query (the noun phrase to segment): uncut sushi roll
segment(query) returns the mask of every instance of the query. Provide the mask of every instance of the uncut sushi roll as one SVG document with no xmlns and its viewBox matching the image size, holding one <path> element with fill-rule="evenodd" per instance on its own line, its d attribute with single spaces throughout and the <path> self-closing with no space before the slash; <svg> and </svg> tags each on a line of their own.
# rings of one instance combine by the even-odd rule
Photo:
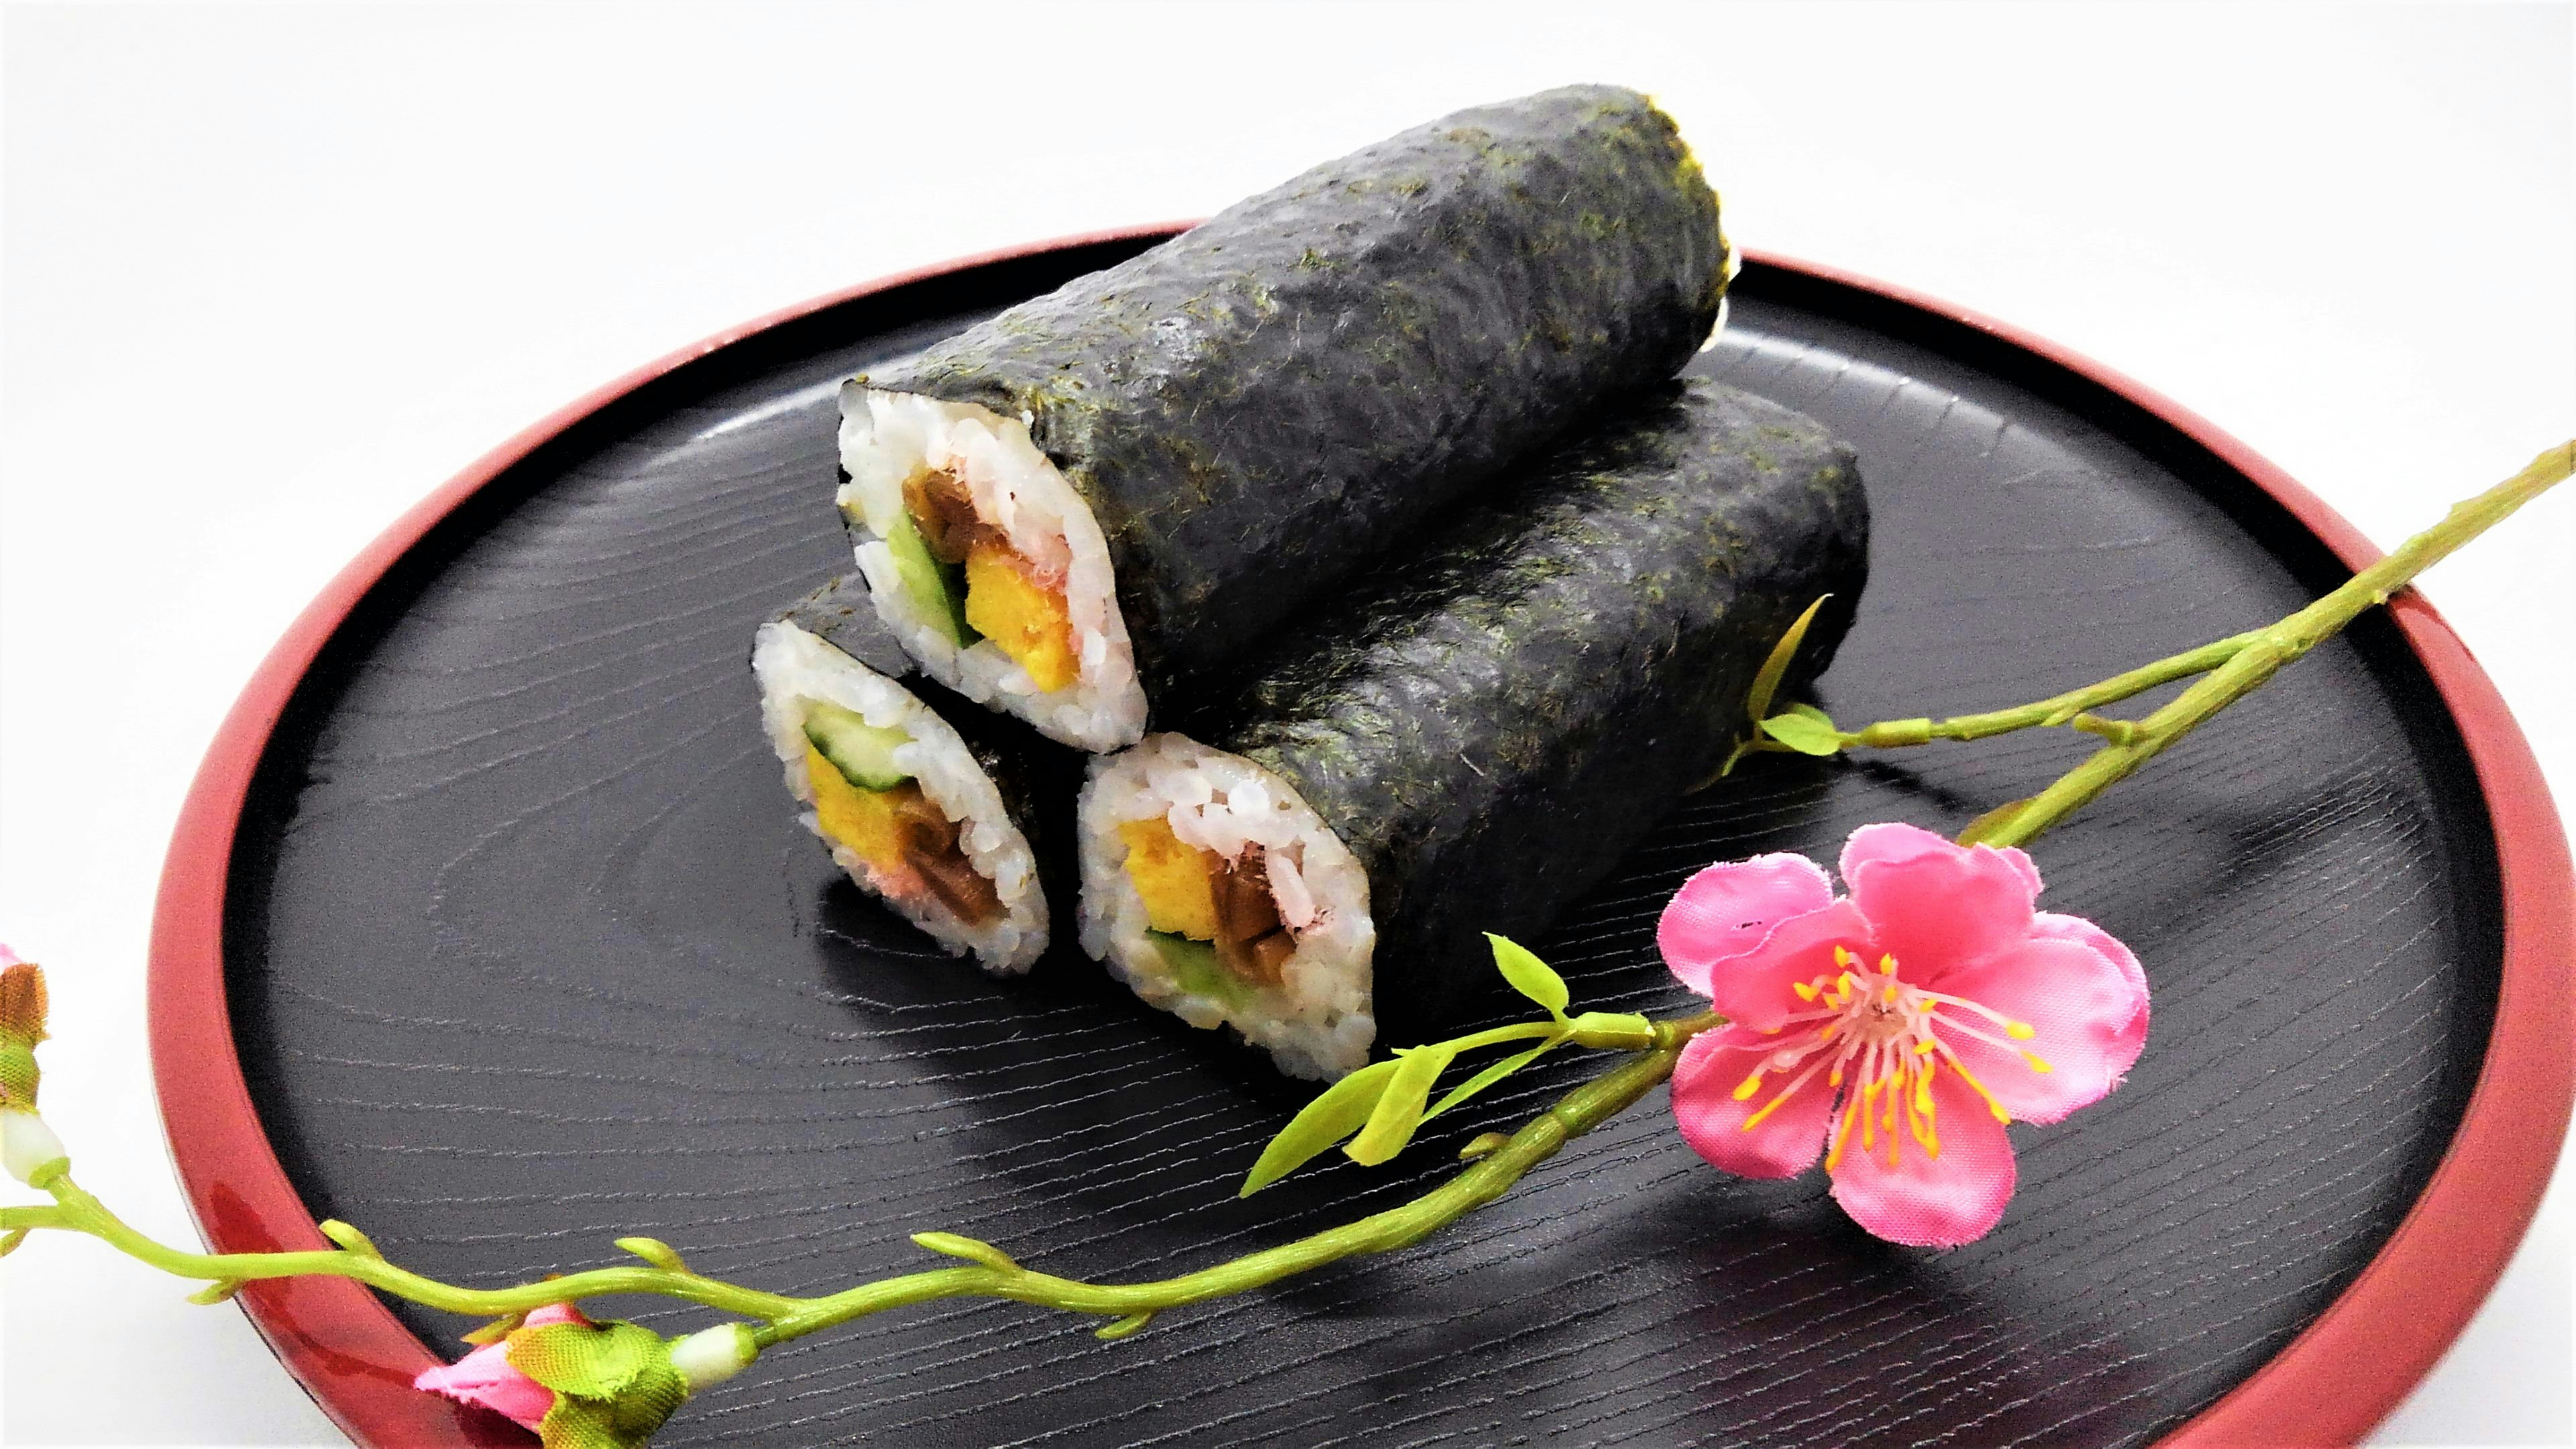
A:
<svg viewBox="0 0 2576 1449">
<path fill-rule="evenodd" d="M 1132 749 L 1093 760 L 1080 802 L 1081 942 L 1147 1001 L 1204 1028 L 1229 1024 L 1295 1076 L 1334 1077 L 1361 1066 L 1375 1043 L 1428 1041 L 1493 975 L 1485 933 L 1533 932 L 1604 875 L 1674 801 L 1713 773 L 1744 728 L 1749 685 L 1772 647 L 1809 603 L 1828 593 L 1787 685 L 1823 668 L 1847 623 L 1866 572 L 1868 509 L 1852 453 L 1805 416 L 1716 384 L 1691 379 L 1660 388 L 1531 468 L 1523 484 L 1373 571 L 1360 590 L 1268 650 L 1247 681 Z"/>
<path fill-rule="evenodd" d="M 1731 268 L 1715 198 L 1670 118 L 1633 90 L 1583 85 L 1460 112 L 1314 169 L 1118 266 L 1089 275 L 843 387 L 840 504 L 881 615 L 931 676 L 1064 742 L 1097 752 L 1133 744 L 1179 683 L 1230 659 L 1375 553 L 1593 412 L 1603 399 L 1671 378 L 1712 333 Z"/>
<path fill-rule="evenodd" d="M 920 678 L 867 605 L 865 582 L 851 574 L 824 587 L 757 630 L 752 662 L 766 732 L 803 818 L 855 884 L 884 901 L 956 954 L 970 954 L 990 973 L 1027 971 L 1049 943 L 1050 913 L 1038 856 L 1049 789 L 1069 798 L 1075 783 L 1068 753 Z"/>
</svg>

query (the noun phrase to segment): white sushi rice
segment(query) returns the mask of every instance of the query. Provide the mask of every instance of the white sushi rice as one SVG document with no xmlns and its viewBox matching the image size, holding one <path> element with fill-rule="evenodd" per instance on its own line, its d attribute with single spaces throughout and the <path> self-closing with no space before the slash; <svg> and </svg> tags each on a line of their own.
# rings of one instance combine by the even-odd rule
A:
<svg viewBox="0 0 2576 1449">
<path fill-rule="evenodd" d="M 1123 748 L 1141 739 L 1147 707 L 1117 597 L 1107 544 L 1088 506 L 1031 440 L 1025 419 L 1007 419 L 981 407 L 868 388 L 853 380 L 841 390 L 840 460 L 850 479 L 836 495 L 844 514 L 857 518 L 871 534 L 854 549 L 880 615 L 930 675 L 970 698 L 1021 717 L 1057 741 L 1095 752 Z M 1060 570 L 1077 653 L 1077 679 L 1058 691 L 1042 692 L 1023 668 L 988 639 L 959 650 L 931 609 L 900 584 L 886 537 L 902 512 L 905 481 L 926 470 L 946 472 L 963 482 L 981 519 L 1002 531 L 1015 551 L 1045 571 Z"/>
<path fill-rule="evenodd" d="M 1258 764 L 1175 734 L 1157 732 L 1132 749 L 1092 761 L 1080 802 L 1078 827 L 1082 880 L 1080 941 L 1087 954 L 1102 960 L 1144 1000 L 1202 1028 L 1231 1025 L 1293 1076 L 1332 1080 L 1365 1064 L 1377 1030 L 1372 1011 L 1374 929 L 1366 874 L 1346 847 L 1286 782 Z M 1180 840 L 1233 860 L 1249 842 L 1265 846 L 1274 896 L 1297 944 L 1276 987 L 1239 984 L 1234 1002 L 1190 991 L 1176 978 L 1151 938 L 1144 903 L 1125 870 L 1127 850 L 1119 825 L 1160 816 Z"/>
<path fill-rule="evenodd" d="M 1029 842 L 1009 816 L 998 789 L 956 730 L 906 688 L 791 623 L 773 620 L 757 634 L 752 665 L 761 695 L 763 722 L 794 798 L 807 807 L 801 819 L 827 846 L 854 883 L 878 895 L 956 954 L 972 953 L 985 969 L 1000 975 L 1026 971 L 1045 949 L 1050 931 L 1049 911 Z M 816 814 L 806 761 L 805 712 L 817 700 L 857 712 L 871 727 L 903 729 L 912 739 L 892 752 L 893 764 L 911 774 L 925 797 L 958 827 L 958 841 L 970 864 L 992 881 L 1004 909 L 1001 917 L 981 927 L 958 918 L 925 889 L 898 896 L 863 858 L 825 833 Z"/>
</svg>

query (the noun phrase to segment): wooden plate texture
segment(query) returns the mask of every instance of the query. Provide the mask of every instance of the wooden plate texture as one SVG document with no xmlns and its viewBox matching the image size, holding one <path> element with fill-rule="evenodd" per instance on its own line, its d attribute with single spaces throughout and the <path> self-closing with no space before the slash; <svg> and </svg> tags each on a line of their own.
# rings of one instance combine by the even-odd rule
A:
<svg viewBox="0 0 2576 1449">
<path fill-rule="evenodd" d="M 1422 1191 L 1471 1135 L 1533 1114 L 1589 1064 L 1555 1060 L 1456 1115 L 1389 1169 L 1334 1165 L 1237 1202 L 1239 1176 L 1308 1093 L 1239 1047 L 1146 1009 L 1065 941 L 1025 980 L 997 982 L 959 963 L 845 884 L 794 816 L 757 723 L 746 658 L 754 624 L 849 562 L 833 512 L 835 381 L 1148 244 L 1159 230 L 1052 246 L 859 289 L 649 368 L 539 426 L 425 506 L 334 585 L 253 685 L 208 763 L 174 849 L 156 938 L 155 1049 L 176 1154 L 207 1233 L 223 1246 L 318 1245 L 311 1219 L 346 1217 L 404 1264 L 493 1285 L 612 1260 L 618 1234 L 660 1236 L 709 1273 L 803 1294 L 927 1265 L 910 1232 L 965 1232 L 1058 1274 L 1157 1277 L 1286 1239 Z M 2056 1128 L 2014 1127 L 2022 1185 L 1998 1231 L 1948 1255 L 1891 1248 L 1858 1232 L 1826 1198 L 1824 1177 L 1746 1183 L 1709 1170 L 1676 1137 L 1659 1092 L 1458 1226 L 1413 1249 L 1162 1319 L 1129 1342 L 1095 1342 L 1091 1322 L 1005 1303 L 933 1304 L 783 1347 L 684 1409 L 656 1443 L 804 1446 L 2112 1445 L 2330 1440 L 2361 1432 L 2415 1380 L 2493 1279 L 2531 1210 L 2566 1113 L 2567 990 L 2565 841 L 2492 691 L 2428 609 L 2370 616 L 2040 845 L 2046 906 L 2090 915 L 2136 948 L 2154 984 L 2154 1037 L 2125 1090 Z M 2261 461 L 2151 394 L 2000 328 L 1823 270 L 1757 260 L 1701 370 L 1815 415 L 1857 446 L 1876 512 L 1873 577 L 1822 701 L 1845 722 L 2015 704 L 2274 618 L 2336 583 L 2367 546 Z M 1566 971 L 1584 1007 L 1669 1013 L 1688 1005 L 1652 948 L 1659 906 L 1697 866 L 1765 850 L 1832 855 L 1855 825 L 1897 818 L 1948 830 L 2062 771 L 2091 742 L 2056 731 L 1833 763 L 1770 755 L 1682 807 L 1535 947 Z M 325 1408 L 368 1445 L 527 1442 L 515 1428 L 403 1386 L 468 1324 L 332 1282 L 257 1287 L 248 1307 Z M 667 1333 L 708 1319 L 649 1301 L 615 1306 Z"/>
</svg>

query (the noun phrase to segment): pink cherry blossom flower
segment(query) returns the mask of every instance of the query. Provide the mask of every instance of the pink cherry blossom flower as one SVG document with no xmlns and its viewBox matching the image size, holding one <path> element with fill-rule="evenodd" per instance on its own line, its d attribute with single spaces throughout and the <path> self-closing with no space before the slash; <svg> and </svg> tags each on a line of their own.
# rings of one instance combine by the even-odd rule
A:
<svg viewBox="0 0 2576 1449">
<path fill-rule="evenodd" d="M 1793 1177 L 1823 1156 L 1836 1201 L 1868 1232 L 1897 1243 L 1948 1249 L 1981 1237 L 1999 1221 L 2016 1182 L 2007 1121 L 2055 1122 L 2115 1089 L 2139 1054 L 2148 1030 L 2148 983 L 2133 953 L 2088 920 L 2033 910 L 2041 876 L 2022 850 L 1958 845 L 1912 825 L 1869 824 L 1849 837 L 1839 867 L 1850 894 L 1838 898 L 1826 873 L 1802 855 L 1772 854 L 1702 869 L 1677 893 L 1660 918 L 1658 946 L 1677 978 L 1709 999 L 1728 1022 L 1691 1040 L 1672 1076 L 1673 1111 L 1684 1138 L 1713 1165 L 1748 1178 Z"/>
<path fill-rule="evenodd" d="M 509 1343 L 505 1340 L 477 1348 L 457 1363 L 427 1370 L 415 1377 L 414 1387 L 494 1410 L 535 1432 L 554 1405 L 555 1394 L 509 1362 Z M 571 1303 L 547 1305 L 527 1313 L 525 1328 L 562 1323 L 589 1324 L 589 1320 Z"/>
</svg>

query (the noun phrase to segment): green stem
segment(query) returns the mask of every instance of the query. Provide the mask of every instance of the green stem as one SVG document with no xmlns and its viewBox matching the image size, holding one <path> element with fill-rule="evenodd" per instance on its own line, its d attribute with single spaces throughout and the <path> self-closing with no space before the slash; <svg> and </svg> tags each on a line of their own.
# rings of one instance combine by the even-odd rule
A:
<svg viewBox="0 0 2576 1449">
<path fill-rule="evenodd" d="M 2452 509 L 2440 523 L 2416 535 L 2327 595 L 2275 624 L 2222 643 L 2234 646 L 2226 658 L 2172 701 L 2116 734 L 2102 730 L 2111 741 L 1980 836 L 1986 844 L 2021 845 L 2043 833 L 2337 632 L 2365 610 L 2384 603 L 2420 573 L 2576 470 L 2576 440 L 2542 453 L 2512 478 Z"/>
<path fill-rule="evenodd" d="M 2094 722 L 2088 711 L 2126 699 L 2166 683 L 2218 668 L 2262 635 L 2258 629 L 2222 639 L 2081 688 L 2010 709 L 1932 720 L 1927 718 L 1876 722 L 1846 736 L 1850 743 L 1873 748 L 1901 748 L 1938 740 L 1971 741 L 2037 726 L 2073 725 L 2083 729 Z"/>
<path fill-rule="evenodd" d="M 1655 1024 L 1656 1046 L 1574 1090 L 1511 1136 L 1505 1144 L 1423 1196 L 1391 1209 L 1273 1248 L 1176 1278 L 1129 1285 L 1096 1284 L 1011 1268 L 953 1268 L 865 1285 L 822 1299 L 754 1332 L 763 1346 L 898 1306 L 957 1296 L 990 1296 L 1122 1319 L 1236 1294 L 1348 1257 L 1402 1248 L 1495 1199 L 1569 1140 L 1619 1112 L 1669 1076 L 1686 1041 L 1717 1023 L 1714 1013 Z"/>
<path fill-rule="evenodd" d="M 993 1253 L 993 1261 L 898 1276 L 812 1299 L 760 1292 L 687 1271 L 652 1267 L 602 1268 L 493 1291 L 456 1287 L 398 1267 L 371 1253 L 345 1249 L 219 1254 L 189 1253 L 160 1244 L 129 1226 L 63 1173 L 45 1184 L 55 1204 L 0 1208 L 0 1229 L 47 1228 L 83 1232 L 174 1276 L 225 1283 L 304 1275 L 342 1276 L 423 1305 L 466 1316 L 498 1318 L 553 1303 L 624 1294 L 654 1295 L 691 1302 L 764 1323 L 753 1336 L 764 1347 L 895 1307 L 961 1296 L 996 1297 L 1120 1319 L 1115 1332 L 1131 1331 L 1154 1312 L 1237 1294 L 1343 1258 L 1404 1247 L 1500 1195 L 1569 1140 L 1623 1110 L 1670 1074 L 1686 1041 L 1717 1023 L 1714 1013 L 1636 1027 L 1625 1018 L 1577 1018 L 1586 1025 L 1540 1023 L 1493 1029 L 1468 1040 L 1489 1044 L 1552 1034 L 1636 1049 L 1630 1060 L 1565 1095 L 1496 1149 L 1427 1194 L 1392 1209 L 1274 1248 L 1176 1278 L 1138 1284 L 1100 1284 L 1029 1271 Z"/>
<path fill-rule="evenodd" d="M 2151 742 L 2147 723 L 2100 718 L 2088 712 L 2167 683 L 2223 669 L 2252 649 L 2259 662 L 2227 685 L 2220 708 L 2331 635 L 2365 609 L 2384 602 L 2421 572 L 2570 474 L 2576 441 L 2543 452 L 2513 478 L 2453 509 L 2441 523 L 2417 535 L 2325 597 L 2276 624 L 2224 638 L 2056 696 L 2011 708 L 1939 719 L 1920 718 L 1881 721 L 1841 735 L 1846 747 L 1903 748 L 1938 740 L 1971 741 L 2028 728 L 2066 726 L 2105 737 L 2117 746 L 2144 749 L 2129 768 L 2151 756 L 2180 735 Z M 2268 650 L 2282 650 L 2282 657 L 2265 669 L 2258 664 Z M 1753 748 L 1786 748 L 1765 742 Z"/>
<path fill-rule="evenodd" d="M 191 1253 L 165 1246 L 129 1226 L 66 1174 L 47 1184 L 57 1206 L 0 1209 L 0 1230 L 19 1226 L 65 1228 L 92 1235 L 136 1259 L 181 1278 L 239 1282 L 303 1275 L 343 1276 L 427 1306 L 467 1316 L 500 1317 L 553 1303 L 614 1294 L 651 1294 L 681 1299 L 747 1317 L 773 1320 L 807 1301 L 739 1287 L 693 1273 L 650 1267 L 605 1268 L 499 1290 L 462 1289 L 396 1266 L 377 1256 L 342 1249 L 220 1254 Z"/>
</svg>

